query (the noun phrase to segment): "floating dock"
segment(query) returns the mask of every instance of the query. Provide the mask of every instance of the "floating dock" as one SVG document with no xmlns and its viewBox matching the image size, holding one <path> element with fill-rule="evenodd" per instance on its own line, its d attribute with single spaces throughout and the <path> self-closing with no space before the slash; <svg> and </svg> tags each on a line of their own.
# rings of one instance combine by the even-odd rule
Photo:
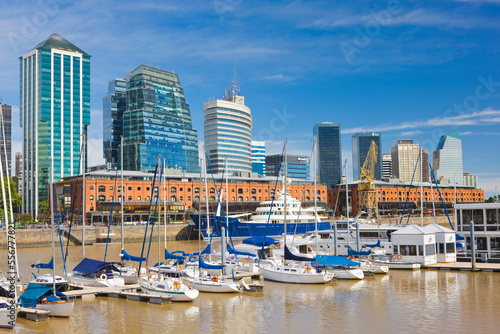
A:
<svg viewBox="0 0 500 334">
<path fill-rule="evenodd" d="M 470 262 L 453 262 L 449 263 L 439 263 L 432 265 L 424 266 L 420 267 L 423 269 L 440 270 L 446 270 L 469 271 L 473 271 L 472 266 Z M 478 262 L 476 265 L 476 271 L 493 272 L 500 272 L 500 263 L 482 263 Z"/>
<path fill-rule="evenodd" d="M 119 298 L 124 298 L 128 300 L 142 301 L 157 304 L 167 304 L 171 302 L 171 298 L 167 297 L 150 294 L 137 293 L 140 289 L 139 284 L 133 284 L 120 287 L 87 287 L 79 285 L 69 284 L 71 290 L 65 292 L 66 295 L 71 298 L 86 298 L 99 296 Z"/>
<path fill-rule="evenodd" d="M 49 316 L 50 316 L 50 312 L 45 310 L 39 310 L 31 308 L 19 307 L 18 310 L 18 317 L 24 317 L 29 320 L 38 322 L 39 321 L 43 321 L 48 320 Z"/>
</svg>

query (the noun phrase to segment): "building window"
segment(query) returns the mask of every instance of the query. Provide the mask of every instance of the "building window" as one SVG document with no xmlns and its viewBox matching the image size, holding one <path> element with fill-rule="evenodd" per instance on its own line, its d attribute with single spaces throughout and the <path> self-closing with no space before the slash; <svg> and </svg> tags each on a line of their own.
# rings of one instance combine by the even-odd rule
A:
<svg viewBox="0 0 500 334">
<path fill-rule="evenodd" d="M 215 189 L 214 188 L 210 188 L 210 193 L 212 193 L 210 194 L 215 193 Z"/>
<path fill-rule="evenodd" d="M 141 201 L 141 196 L 138 196 L 137 199 L 137 201 Z"/>
<path fill-rule="evenodd" d="M 238 188 L 238 194 L 243 194 L 243 189 L 242 188 Z"/>
<path fill-rule="evenodd" d="M 128 201 L 132 201 L 132 196 L 128 196 Z"/>
<path fill-rule="evenodd" d="M 183 188 L 179 188 L 179 191 L 182 192 L 183 190 Z"/>
<path fill-rule="evenodd" d="M 111 191 L 113 191 L 113 186 L 110 186 L 109 189 Z"/>
<path fill-rule="evenodd" d="M 94 207 L 91 206 L 90 209 L 91 212 L 94 211 Z"/>
<path fill-rule="evenodd" d="M 188 188 L 187 191 L 190 192 L 191 190 L 191 188 Z"/>
<path fill-rule="evenodd" d="M 92 195 L 90 195 L 90 200 L 93 201 L 94 200 L 94 196 Z"/>
<path fill-rule="evenodd" d="M 154 191 L 153 189 L 154 192 L 158 192 L 158 187 L 154 187 Z"/>
<path fill-rule="evenodd" d="M 150 187 L 146 187 L 146 191 L 150 191 Z"/>
<path fill-rule="evenodd" d="M 122 187 L 120 186 L 117 188 L 118 192 L 121 192 L 122 191 Z"/>
<path fill-rule="evenodd" d="M 172 193 L 176 193 L 177 189 L 175 187 L 171 187 L 170 192 Z"/>
<path fill-rule="evenodd" d="M 214 202 L 215 201 L 215 197 L 214 196 L 210 196 L 209 200 L 210 202 Z"/>
<path fill-rule="evenodd" d="M 129 186 L 128 189 L 130 192 L 132 189 L 132 187 Z"/>
<path fill-rule="evenodd" d="M 150 197 L 148 195 L 145 199 L 145 201 L 150 201 Z"/>
<path fill-rule="evenodd" d="M 176 202 L 177 200 L 176 196 L 174 194 L 172 197 L 171 195 L 170 202 Z"/>
<path fill-rule="evenodd" d="M 105 192 L 105 186 L 99 186 L 99 192 Z"/>
<path fill-rule="evenodd" d="M 92 186 L 90 186 L 90 190 L 93 191 L 94 189 L 94 187 Z"/>
<path fill-rule="evenodd" d="M 198 194 L 199 192 L 200 194 L 200 188 L 196 187 L 194 190 L 194 193 Z"/>
<path fill-rule="evenodd" d="M 251 199 L 252 202 L 253 200 L 253 202 L 257 200 L 255 196 L 254 195 Z"/>
<path fill-rule="evenodd" d="M 141 191 L 141 187 L 137 187 L 137 190 L 140 191 Z"/>
<path fill-rule="evenodd" d="M 105 196 L 103 195 L 99 195 L 98 200 L 101 201 L 105 201 Z"/>
<path fill-rule="evenodd" d="M 183 196 L 180 196 L 179 200 L 182 201 L 183 201 Z"/>
<path fill-rule="evenodd" d="M 191 201 L 191 197 L 189 195 L 188 197 L 188 201 Z"/>
<path fill-rule="evenodd" d="M 256 189 L 252 189 L 251 192 L 251 194 L 256 194 Z"/>
<path fill-rule="evenodd" d="M 195 202 L 199 202 L 200 201 L 200 197 L 199 196 L 195 196 L 194 200 Z"/>
<path fill-rule="evenodd" d="M 243 197 L 239 196 L 238 198 L 238 202 L 243 202 Z"/>
</svg>

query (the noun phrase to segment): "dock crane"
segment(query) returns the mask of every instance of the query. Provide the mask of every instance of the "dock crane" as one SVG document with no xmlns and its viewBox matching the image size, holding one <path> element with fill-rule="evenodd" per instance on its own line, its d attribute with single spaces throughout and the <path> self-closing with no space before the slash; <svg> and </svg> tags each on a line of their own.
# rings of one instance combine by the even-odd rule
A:
<svg viewBox="0 0 500 334">
<path fill-rule="evenodd" d="M 378 152 L 378 147 L 374 141 L 372 141 L 367 155 L 363 165 L 361 168 L 360 179 L 358 183 L 358 194 L 359 198 L 358 203 L 358 212 L 362 211 L 371 212 L 377 215 L 378 211 L 377 199 L 374 182 L 375 175 L 375 167 L 377 162 Z"/>
</svg>

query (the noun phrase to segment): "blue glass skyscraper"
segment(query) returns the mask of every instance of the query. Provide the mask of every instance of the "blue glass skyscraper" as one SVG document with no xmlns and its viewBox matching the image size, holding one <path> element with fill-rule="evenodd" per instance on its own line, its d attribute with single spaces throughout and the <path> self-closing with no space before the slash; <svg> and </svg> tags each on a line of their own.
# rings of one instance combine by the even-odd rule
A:
<svg viewBox="0 0 500 334">
<path fill-rule="evenodd" d="M 130 170 L 154 170 L 159 156 L 166 159 L 167 168 L 177 168 L 190 173 L 199 172 L 198 143 L 197 131 L 193 129 L 189 105 L 185 100 L 184 93 L 177 74 L 148 66 L 142 65 L 127 75 L 127 106 L 123 116 L 124 154 L 124 168 Z"/>
<path fill-rule="evenodd" d="M 341 182 L 342 172 L 341 134 L 340 123 L 323 122 L 322 123 L 316 124 L 313 129 L 313 134 L 317 144 L 316 155 L 316 172 L 318 176 L 318 183 L 327 185 L 329 188 L 334 186 Z"/>
<path fill-rule="evenodd" d="M 123 114 L 126 109 L 126 83 L 125 79 L 112 79 L 108 85 L 108 94 L 103 99 L 103 154 L 108 168 L 113 168 L 119 165 L 119 154 L 121 137 L 123 133 Z"/>
<path fill-rule="evenodd" d="M 255 141 L 251 140 L 252 146 L 252 172 L 264 176 L 266 175 L 265 168 L 266 163 L 265 150 L 265 142 L 263 141 Z"/>
<path fill-rule="evenodd" d="M 441 137 L 436 150 L 433 154 L 433 168 L 436 179 L 445 178 L 447 181 L 452 182 L 456 180 L 457 184 L 463 184 L 463 169 L 462 146 L 462 141 L 457 137 L 459 136 L 458 129 Z"/>
<path fill-rule="evenodd" d="M 55 33 L 20 58 L 20 125 L 23 130 L 23 166 L 22 175 L 23 185 L 22 189 L 23 211 L 36 216 L 38 212 L 38 205 L 40 201 L 47 200 L 49 196 L 48 192 L 50 160 L 53 160 L 52 167 L 55 182 L 63 177 L 79 174 L 79 164 L 82 135 L 86 133 L 86 128 L 90 123 L 90 56 L 85 52 L 59 35 Z"/>
<path fill-rule="evenodd" d="M 360 180 L 361 168 L 365 161 L 371 145 L 372 141 L 374 141 L 378 148 L 377 157 L 377 161 L 375 165 L 374 176 L 375 180 L 382 180 L 382 156 L 381 137 L 381 133 L 369 132 L 364 132 L 362 133 L 358 133 L 352 136 L 352 147 L 353 169 L 353 180 L 355 181 Z"/>
</svg>

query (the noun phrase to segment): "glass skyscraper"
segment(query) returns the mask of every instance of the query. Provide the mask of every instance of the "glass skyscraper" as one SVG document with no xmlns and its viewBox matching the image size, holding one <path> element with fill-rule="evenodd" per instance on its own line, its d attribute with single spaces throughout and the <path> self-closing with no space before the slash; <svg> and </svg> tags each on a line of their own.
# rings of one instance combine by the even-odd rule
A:
<svg viewBox="0 0 500 334">
<path fill-rule="evenodd" d="M 364 132 L 353 135 L 352 140 L 352 147 L 353 169 L 353 180 L 355 181 L 360 180 L 361 168 L 365 161 L 371 145 L 372 141 L 374 141 L 378 148 L 377 157 L 377 161 L 375 165 L 374 176 L 374 180 L 382 180 L 382 156 L 381 137 L 381 133 L 369 132 Z"/>
<path fill-rule="evenodd" d="M 119 167 L 119 156 L 121 137 L 123 133 L 123 114 L 126 109 L 126 83 L 125 79 L 117 79 L 119 78 L 109 81 L 108 86 L 108 94 L 103 99 L 103 153 L 107 168 Z"/>
<path fill-rule="evenodd" d="M 308 157 L 303 156 L 291 155 L 287 155 L 287 176 L 290 178 L 300 179 L 305 180 L 309 180 L 309 161 Z M 284 174 L 284 156 L 281 162 L 282 156 L 280 155 L 270 155 L 265 158 L 266 162 L 266 166 L 267 176 L 278 176 L 278 170 L 281 176 L 285 175 Z"/>
<path fill-rule="evenodd" d="M 4 176 L 6 176 L 7 167 L 10 176 L 14 176 L 11 169 L 12 165 L 12 158 L 11 154 L 12 148 L 12 107 L 9 105 L 0 105 L 2 113 L 1 114 L 3 118 L 3 124 L 0 124 L 0 154 L 3 170 Z M 5 158 L 5 150 L 7 155 Z M 4 141 L 5 143 L 5 149 L 4 149 Z"/>
<path fill-rule="evenodd" d="M 155 169 L 158 157 L 166 159 L 167 168 L 176 168 L 189 173 L 199 173 L 198 137 L 196 130 L 192 127 L 192 123 L 189 105 L 185 100 L 184 93 L 177 74 L 148 66 L 142 65 L 127 75 L 127 93 L 126 110 L 123 114 L 124 158 L 124 168 L 128 170 L 145 171 Z"/>
<path fill-rule="evenodd" d="M 457 184 L 463 185 L 463 171 L 462 148 L 462 142 L 459 138 L 458 129 L 441 137 L 436 150 L 433 154 L 433 168 L 436 179 L 444 178 L 449 182 L 453 183 L 454 179 L 456 180 Z"/>
<path fill-rule="evenodd" d="M 23 130 L 23 166 L 22 175 L 23 185 L 22 189 L 23 211 L 37 216 L 39 202 L 48 199 L 49 171 L 51 157 L 53 161 L 52 167 L 55 182 L 63 177 L 78 174 L 80 157 L 81 135 L 86 133 L 86 128 L 90 123 L 90 55 L 85 52 L 59 35 L 55 33 L 20 58 L 20 125 Z"/>
<path fill-rule="evenodd" d="M 239 173 L 248 173 L 252 171 L 252 147 L 251 140 L 252 120 L 251 109 L 244 104 L 244 97 L 240 95 L 238 85 L 233 81 L 233 85 L 232 90 L 227 89 L 224 98 L 209 101 L 204 103 L 204 126 L 205 148 L 211 168 L 213 173 L 222 173 L 225 169 L 225 158 L 227 158 L 228 170 L 230 174 Z"/>
<path fill-rule="evenodd" d="M 266 164 L 265 149 L 265 142 L 263 141 L 252 141 L 252 172 L 264 176 L 266 175 L 265 168 Z"/>
<path fill-rule="evenodd" d="M 330 188 L 341 182 L 342 174 L 341 132 L 340 123 L 323 122 L 322 123 L 316 124 L 313 129 L 313 134 L 316 141 L 317 148 L 316 151 L 316 172 L 318 176 L 318 183 L 327 185 Z"/>
</svg>

